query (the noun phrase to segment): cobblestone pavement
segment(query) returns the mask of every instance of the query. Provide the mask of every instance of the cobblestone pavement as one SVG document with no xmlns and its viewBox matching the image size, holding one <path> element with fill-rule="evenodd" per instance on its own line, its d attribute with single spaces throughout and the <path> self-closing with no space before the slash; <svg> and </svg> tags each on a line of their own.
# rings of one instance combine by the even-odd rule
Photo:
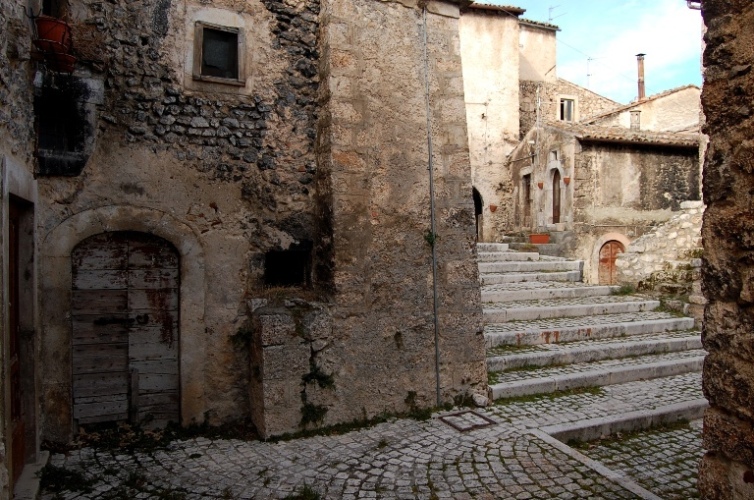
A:
<svg viewBox="0 0 754 500">
<path fill-rule="evenodd" d="M 701 397 L 700 374 L 689 374 L 652 381 L 636 382 L 560 395 L 541 396 L 504 402 L 462 417 L 441 413 L 426 421 L 401 419 L 341 435 L 315 437 L 275 443 L 198 438 L 173 442 L 163 449 L 131 453 L 87 448 L 53 456 L 50 463 L 67 471 L 77 471 L 93 482 L 92 491 L 43 492 L 42 499 L 94 498 L 98 499 L 143 498 L 188 499 L 211 498 L 271 499 L 286 498 L 307 486 L 324 498 L 341 499 L 370 498 L 399 499 L 495 499 L 605 499 L 640 498 L 623 486 L 609 480 L 558 447 L 528 432 L 543 426 L 650 408 Z M 671 454 L 681 445 L 680 439 L 667 445 L 657 438 L 652 445 Z M 695 468 L 697 455 L 692 453 L 685 455 Z M 492 421 L 490 426 L 473 429 Z"/>
<path fill-rule="evenodd" d="M 700 497 L 695 487 L 698 475 L 697 464 L 703 454 L 701 433 L 702 429 L 702 421 L 695 421 L 678 428 L 641 432 L 633 434 L 621 439 L 613 439 L 579 446 L 579 450 L 586 455 L 602 463 L 614 471 L 624 473 L 646 488 L 656 493 L 664 499 L 671 500 L 684 500 Z"/>
</svg>

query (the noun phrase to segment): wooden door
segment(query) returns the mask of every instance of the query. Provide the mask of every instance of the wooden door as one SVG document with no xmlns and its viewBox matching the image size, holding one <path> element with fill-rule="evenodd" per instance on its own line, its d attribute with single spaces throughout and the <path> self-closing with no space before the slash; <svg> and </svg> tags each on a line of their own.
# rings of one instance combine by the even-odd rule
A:
<svg viewBox="0 0 754 500">
<path fill-rule="evenodd" d="M 9 260 L 8 264 L 9 274 L 9 293 L 8 297 L 9 319 L 10 394 L 11 436 L 12 441 L 11 454 L 12 480 L 16 481 L 22 472 L 25 462 L 25 428 L 23 410 L 23 397 L 21 376 L 20 339 L 20 272 L 19 238 L 21 210 L 17 203 L 11 200 L 9 204 Z"/>
<path fill-rule="evenodd" d="M 552 222 L 554 224 L 560 223 L 561 201 L 561 189 L 560 191 L 561 177 L 559 171 L 555 170 L 553 177 L 552 190 L 553 203 Z"/>
<path fill-rule="evenodd" d="M 73 288 L 72 293 L 72 359 L 74 418 L 79 424 L 129 420 L 134 423 L 154 422 L 159 425 L 179 420 L 178 323 L 179 260 L 177 252 L 169 242 L 149 234 L 132 232 L 117 232 L 96 235 L 80 243 L 72 253 Z"/>
<path fill-rule="evenodd" d="M 617 277 L 616 260 L 619 254 L 624 252 L 624 247 L 619 241 L 610 241 L 601 246 L 599 258 L 599 269 L 598 274 L 599 284 L 604 285 L 614 285 L 617 281 Z"/>
</svg>

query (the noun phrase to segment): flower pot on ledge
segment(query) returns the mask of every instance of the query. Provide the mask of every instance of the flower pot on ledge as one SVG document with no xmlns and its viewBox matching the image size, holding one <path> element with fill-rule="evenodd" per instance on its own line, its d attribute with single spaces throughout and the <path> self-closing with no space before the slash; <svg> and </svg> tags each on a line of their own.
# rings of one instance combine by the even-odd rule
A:
<svg viewBox="0 0 754 500">
<path fill-rule="evenodd" d="M 546 233 L 533 233 L 529 235 L 529 240 L 531 244 L 545 244 L 549 243 L 550 235 Z"/>
<path fill-rule="evenodd" d="M 34 42 L 38 49 L 47 54 L 69 54 L 72 47 L 71 27 L 65 22 L 59 19 L 48 16 L 39 16 L 34 19 L 36 27 L 37 37 Z"/>
</svg>

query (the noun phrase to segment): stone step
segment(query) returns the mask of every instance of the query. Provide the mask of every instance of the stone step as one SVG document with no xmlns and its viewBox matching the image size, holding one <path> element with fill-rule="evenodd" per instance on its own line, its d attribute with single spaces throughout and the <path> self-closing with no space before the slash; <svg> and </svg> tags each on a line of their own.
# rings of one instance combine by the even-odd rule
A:
<svg viewBox="0 0 754 500">
<path fill-rule="evenodd" d="M 588 363 L 579 363 L 561 367 L 539 368 L 531 371 L 526 370 L 503 372 L 490 372 L 490 397 L 495 400 L 499 399 L 560 391 L 582 387 L 590 387 L 617 384 L 644 379 L 650 379 L 677 375 L 685 373 L 701 371 L 706 352 L 702 350 L 691 350 L 674 353 L 643 356 L 627 359 L 613 359 Z"/>
<path fill-rule="evenodd" d="M 476 246 L 478 252 L 505 252 L 509 250 L 509 243 L 477 243 Z"/>
<path fill-rule="evenodd" d="M 535 272 L 513 273 L 492 273 L 480 274 L 480 280 L 483 285 L 492 285 L 510 283 L 533 282 L 550 282 L 554 281 L 569 282 L 581 282 L 581 271 L 564 271 L 562 272 Z"/>
<path fill-rule="evenodd" d="M 524 300 L 541 300 L 604 296 L 611 295 L 611 293 L 619 287 L 603 286 L 591 286 L 578 282 L 574 283 L 562 282 L 522 282 L 524 283 L 502 284 L 484 286 L 481 292 L 482 302 L 508 302 Z"/>
<path fill-rule="evenodd" d="M 534 345 L 620 337 L 680 330 L 689 330 L 695 327 L 693 318 L 675 316 L 665 312 L 649 311 L 651 312 L 587 316 L 570 318 L 543 319 L 534 321 L 491 324 L 485 326 L 485 338 L 488 349 L 505 345 Z"/>
<path fill-rule="evenodd" d="M 565 343 L 518 347 L 514 346 L 493 349 L 488 352 L 487 365 L 488 370 L 499 372 L 526 367 L 540 367 L 588 362 L 682 351 L 702 348 L 701 337 L 697 330 L 680 332 L 653 334 L 629 337 L 581 341 Z"/>
<path fill-rule="evenodd" d="M 518 261 L 540 261 L 540 255 L 536 252 L 478 252 L 478 262 L 495 262 Z"/>
<path fill-rule="evenodd" d="M 639 296 L 626 296 L 608 295 L 565 299 L 540 300 L 493 303 L 487 303 L 483 305 L 484 320 L 488 323 L 501 323 L 513 321 L 525 321 L 556 318 L 626 313 L 650 311 L 660 306 L 660 302 Z"/>
<path fill-rule="evenodd" d="M 506 262 L 484 263 L 479 263 L 479 272 L 483 274 L 486 273 L 508 273 L 537 272 L 547 272 L 580 271 L 582 267 L 582 261 L 554 260 L 527 262 Z"/>
</svg>

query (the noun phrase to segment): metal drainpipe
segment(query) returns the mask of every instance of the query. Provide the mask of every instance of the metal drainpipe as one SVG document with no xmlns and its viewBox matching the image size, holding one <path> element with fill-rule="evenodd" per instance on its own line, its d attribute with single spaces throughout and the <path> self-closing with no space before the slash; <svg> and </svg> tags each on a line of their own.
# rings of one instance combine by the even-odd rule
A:
<svg viewBox="0 0 754 500">
<path fill-rule="evenodd" d="M 430 194 L 431 243 L 432 259 L 433 285 L 434 338 L 435 342 L 435 370 L 437 407 L 441 406 L 440 365 L 439 332 L 438 303 L 439 303 L 438 294 L 437 263 L 436 243 L 437 245 L 436 232 L 435 199 L 433 160 L 432 119 L 431 119 L 428 45 L 427 26 L 427 7 L 423 6 L 423 46 L 425 69 L 425 90 L 427 125 L 428 163 Z"/>
</svg>

